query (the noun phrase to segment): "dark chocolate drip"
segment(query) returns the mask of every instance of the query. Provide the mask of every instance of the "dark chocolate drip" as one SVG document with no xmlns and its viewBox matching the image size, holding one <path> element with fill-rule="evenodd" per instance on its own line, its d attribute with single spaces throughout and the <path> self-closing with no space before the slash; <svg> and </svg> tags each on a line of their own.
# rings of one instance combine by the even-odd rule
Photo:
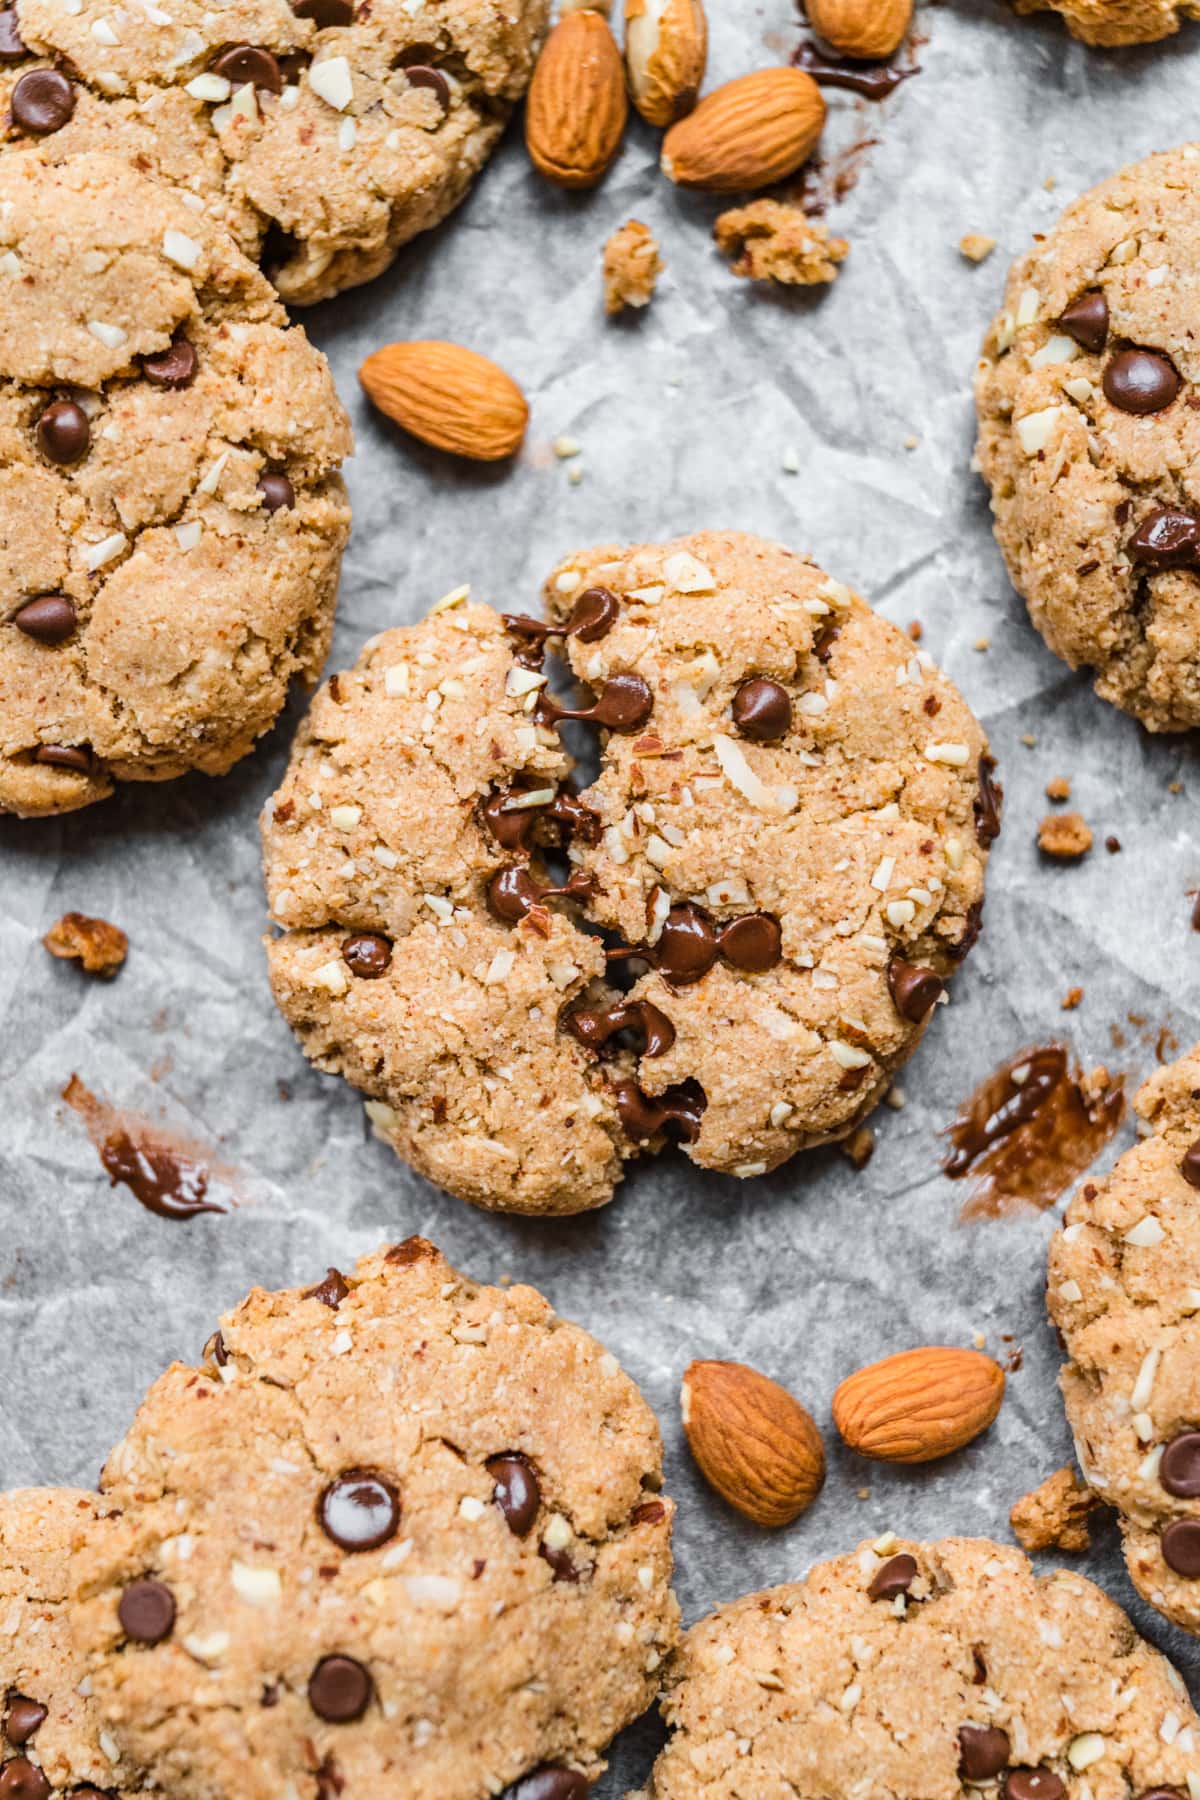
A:
<svg viewBox="0 0 1200 1800">
<path fill-rule="evenodd" d="M 691 985 L 705 977 L 719 956 L 743 972 L 760 973 L 776 965 L 782 954 L 780 925 L 771 915 L 763 912 L 749 913 L 716 926 L 700 909 L 685 903 L 671 907 L 655 945 L 622 946 L 608 951 L 610 959 L 641 958 L 654 967 L 675 987 Z"/>
<path fill-rule="evenodd" d="M 666 1131 L 684 1143 L 694 1142 L 699 1135 L 701 1120 L 707 1101 L 703 1091 L 695 1081 L 689 1080 L 669 1088 L 661 1095 L 648 1097 L 632 1079 L 614 1082 L 613 1089 L 619 1118 L 626 1133 L 632 1141 L 644 1141 Z"/>
<path fill-rule="evenodd" d="M 594 587 L 586 590 L 579 596 L 566 622 L 558 625 L 546 623 L 524 614 L 502 614 L 502 621 L 507 631 L 523 642 L 541 649 L 550 638 L 572 636 L 585 643 L 595 642 L 606 636 L 619 619 L 620 607 L 616 596 L 604 587 Z"/>
<path fill-rule="evenodd" d="M 616 732 L 625 733 L 640 730 L 652 715 L 654 703 L 652 691 L 641 676 L 626 671 L 612 676 L 605 684 L 596 700 L 586 708 L 565 708 L 543 689 L 539 692 L 538 704 L 534 715 L 538 723 L 551 726 L 566 719 L 591 723 Z"/>
<path fill-rule="evenodd" d="M 168 1145 L 136 1140 L 125 1127 L 118 1127 L 107 1136 L 99 1146 L 100 1159 L 113 1185 L 124 1183 L 147 1210 L 165 1219 L 182 1220 L 204 1213 L 222 1213 L 224 1208 L 206 1199 L 209 1177 L 207 1167 Z"/>
<path fill-rule="evenodd" d="M 919 66 L 915 64 L 903 69 L 887 62 L 858 62 L 825 54 L 813 43 L 805 42 L 798 47 L 791 59 L 794 66 L 806 72 L 820 85 L 845 89 L 869 100 L 880 101 L 887 97 L 904 81 L 919 73 Z"/>
<path fill-rule="evenodd" d="M 495 917 L 507 923 L 518 923 L 533 907 L 553 898 L 566 898 L 583 902 L 591 898 L 594 888 L 594 878 L 581 871 L 573 872 L 565 884 L 558 886 L 543 886 L 534 879 L 524 865 L 512 864 L 499 869 L 489 882 L 487 896 L 489 908 Z"/>
<path fill-rule="evenodd" d="M 666 1053 L 673 1045 L 676 1035 L 672 1022 L 661 1010 L 645 999 L 615 1003 L 606 1008 L 579 1010 L 569 1015 L 565 1022 L 568 1029 L 587 1047 L 599 1050 L 616 1034 L 625 1029 L 638 1030 L 643 1040 L 642 1056 L 655 1057 Z"/>
</svg>

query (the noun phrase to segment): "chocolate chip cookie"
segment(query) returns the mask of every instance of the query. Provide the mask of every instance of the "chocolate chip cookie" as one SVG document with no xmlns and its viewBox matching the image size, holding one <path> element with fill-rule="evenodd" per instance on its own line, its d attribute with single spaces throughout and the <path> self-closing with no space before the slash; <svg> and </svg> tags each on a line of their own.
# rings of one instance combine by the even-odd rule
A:
<svg viewBox="0 0 1200 1800">
<path fill-rule="evenodd" d="M 85 1537 L 104 1530 L 108 1508 L 95 1495 L 72 1489 L 20 1489 L 0 1495 L 0 1754 L 0 1793 L 4 1800 L 50 1800 L 50 1796 L 70 1794 L 81 1800 L 103 1800 L 124 1784 L 129 1773 L 90 1696 L 85 1664 L 73 1633 L 69 1568 L 72 1554 Z"/>
<path fill-rule="evenodd" d="M 1176 32 L 1184 20 L 1200 17 L 1200 7 L 1195 0 L 1015 0 L 1018 13 L 1052 11 L 1060 15 L 1072 35 L 1090 45 L 1114 47 L 1158 41 Z"/>
<path fill-rule="evenodd" d="M 546 20 L 547 0 L 415 0 L 383 5 L 366 0 L 239 0 L 210 11 L 184 3 L 147 4 L 134 11 L 114 0 L 11 0 L 0 21 L 0 156 L 35 147 L 55 159 L 84 150 L 117 150 L 186 191 L 208 218 L 225 222 L 249 257 L 259 257 L 288 303 L 307 304 L 369 279 L 388 266 L 400 245 L 439 222 L 462 199 L 527 83 Z"/>
<path fill-rule="evenodd" d="M 1200 1045 L 1186 1056 L 1154 1074 L 1133 1102 L 1148 1134 L 1121 1157 L 1107 1178 L 1086 1182 L 1072 1200 L 1049 1253 L 1048 1305 L 1071 1357 L 1060 1378 L 1081 1468 L 1091 1486 L 1120 1512 L 1126 1558 L 1133 1581 L 1148 1601 L 1185 1629 L 1200 1631 L 1200 1194 Z"/>
<path fill-rule="evenodd" d="M 0 807 L 24 815 L 64 812 L 106 797 L 118 781 L 160 780 L 193 769 L 224 773 L 274 721 L 293 677 L 314 680 L 327 650 L 349 510 L 337 466 L 352 442 L 326 361 L 286 319 L 268 284 L 227 237 L 172 192 L 111 155 L 87 154 L 53 166 L 31 156 L 0 156 Z"/>
<path fill-rule="evenodd" d="M 1014 582 L 1048 646 L 1072 666 L 1094 669 L 1096 691 L 1156 731 L 1188 730 L 1200 723 L 1200 492 L 1194 472 L 1200 461 L 1200 395 L 1191 385 L 1200 373 L 1196 348 L 1197 311 L 1190 269 L 1200 212 L 1200 145 L 1186 145 L 1127 168 L 1070 205 L 1055 228 L 1013 267 L 1003 309 L 988 331 L 975 383 L 979 418 L 978 463 L 991 490 L 996 536 Z"/>
<path fill-rule="evenodd" d="M 839 1800 L 882 1794 L 944 1800 L 997 1791 L 1003 1800 L 1064 1800 L 1067 1795 L 1179 1800 L 1194 1791 L 1200 1765 L 1200 1725 L 1179 1675 L 1161 1655 L 1138 1637 L 1126 1615 L 1087 1579 L 1061 1570 L 1039 1578 L 1021 1552 L 972 1538 L 921 1544 L 888 1537 L 812 1569 L 806 1580 L 741 1598 L 690 1629 L 668 1669 L 663 1711 L 673 1733 L 640 1800 L 790 1800 L 799 1795 Z"/>
<path fill-rule="evenodd" d="M 106 1503 L 121 1510 L 112 1537 L 81 1548 L 74 1565 L 79 1637 L 91 1659 L 95 1701 L 108 1731 L 162 1791 L 186 1800 L 242 1793 L 250 1800 L 380 1794 L 400 1783 L 407 1800 L 480 1800 L 484 1794 L 581 1800 L 610 1738 L 648 1705 L 676 1635 L 677 1609 L 669 1588 L 672 1503 L 660 1494 L 661 1446 L 654 1416 L 612 1356 L 527 1286 L 483 1287 L 456 1273 L 429 1243 L 413 1238 L 301 1291 L 254 1292 L 221 1322 L 200 1368 L 175 1365 L 153 1386 L 101 1476 Z"/>
</svg>

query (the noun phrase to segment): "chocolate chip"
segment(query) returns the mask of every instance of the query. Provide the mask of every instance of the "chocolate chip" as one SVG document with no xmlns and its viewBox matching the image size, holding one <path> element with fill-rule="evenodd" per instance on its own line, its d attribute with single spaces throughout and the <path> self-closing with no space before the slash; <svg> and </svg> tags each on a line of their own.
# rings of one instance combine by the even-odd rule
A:
<svg viewBox="0 0 1200 1800">
<path fill-rule="evenodd" d="M 868 1595 L 873 1600 L 890 1600 L 907 1593 L 918 1572 L 916 1560 L 910 1553 L 900 1553 L 885 1561 L 876 1572 L 868 1588 Z"/>
<path fill-rule="evenodd" d="M 562 1582 L 572 1585 L 582 1584 L 585 1574 L 591 1574 L 590 1566 L 585 1568 L 576 1563 L 568 1550 L 550 1547 L 543 1541 L 538 1544 L 538 1554 L 552 1569 L 554 1582 Z"/>
<path fill-rule="evenodd" d="M 532 908 L 550 898 L 562 897 L 579 900 L 589 899 L 594 889 L 594 878 L 581 871 L 572 872 L 565 884 L 558 886 L 542 886 L 535 881 L 523 865 L 508 865 L 498 871 L 490 880 L 487 891 L 487 903 L 494 916 L 507 923 L 517 923 Z"/>
<path fill-rule="evenodd" d="M 117 1796 L 110 1790 L 101 1790 L 88 1786 L 69 1789 L 69 1800 L 117 1800 Z"/>
<path fill-rule="evenodd" d="M 295 504 L 295 493 L 293 485 L 288 477 L 281 473 L 266 473 L 258 479 L 257 490 L 262 497 L 265 510 L 272 514 L 281 509 L 292 509 Z"/>
<path fill-rule="evenodd" d="M 813 642 L 813 653 L 820 662 L 827 665 L 831 658 L 833 647 L 840 637 L 841 627 L 834 623 L 827 623 L 817 635 Z"/>
<path fill-rule="evenodd" d="M 5 1761 L 0 1767 L 0 1800 L 45 1800 L 51 1792 L 50 1782 L 39 1767 L 22 1756 Z"/>
<path fill-rule="evenodd" d="M 1159 1479 L 1163 1488 L 1172 1495 L 1190 1498 L 1200 1496 L 1200 1430 L 1189 1430 L 1176 1435 L 1164 1448 L 1159 1466 Z"/>
<path fill-rule="evenodd" d="M 659 1523 L 666 1517 L 666 1506 L 660 1501 L 651 1501 L 640 1504 L 630 1515 L 630 1524 L 634 1526 L 642 1524 Z"/>
<path fill-rule="evenodd" d="M 350 1291 L 341 1273 L 336 1268 L 330 1267 L 321 1282 L 304 1291 L 303 1296 L 314 1298 L 336 1311 Z"/>
<path fill-rule="evenodd" d="M 1200 558 L 1200 521 L 1191 513 L 1173 508 L 1154 508 L 1144 517 L 1125 547 L 1135 563 L 1157 569 L 1194 566 Z"/>
<path fill-rule="evenodd" d="M 1139 348 L 1132 348 L 1117 353 L 1105 366 L 1102 383 L 1105 395 L 1114 406 L 1129 413 L 1140 415 L 1155 414 L 1173 403 L 1179 391 L 1180 377 L 1169 359 L 1157 352 Z"/>
<path fill-rule="evenodd" d="M 887 969 L 888 988 L 897 1012 L 910 1022 L 919 1024 L 924 1021 L 942 993 L 944 984 L 934 971 L 926 967 L 912 964 L 900 958 L 893 958 Z"/>
<path fill-rule="evenodd" d="M 172 1593 L 164 1583 L 152 1578 L 141 1578 L 132 1582 L 123 1590 L 118 1606 L 118 1618 L 127 1638 L 151 1645 L 159 1643 L 170 1635 L 175 1621 L 176 1609 Z"/>
<path fill-rule="evenodd" d="M 1090 290 L 1069 306 L 1060 317 L 1059 323 L 1063 331 L 1084 349 L 1097 353 L 1103 350 L 1108 337 L 1109 313 L 1106 298 L 1102 290 Z"/>
<path fill-rule="evenodd" d="M 198 357 L 193 345 L 184 335 L 176 337 L 166 350 L 146 355 L 142 360 L 142 374 L 153 385 L 171 389 L 181 389 L 190 385 L 197 371 Z"/>
<path fill-rule="evenodd" d="M 503 1790 L 496 1800 L 585 1800 L 588 1793 L 588 1782 L 579 1772 L 554 1764 L 543 1764 Z"/>
<path fill-rule="evenodd" d="M 520 1538 L 526 1536 L 535 1522 L 540 1505 L 540 1490 L 536 1475 L 527 1458 L 519 1452 L 508 1451 L 488 1460 L 485 1466 L 495 1484 L 493 1497 L 512 1533 Z"/>
<path fill-rule="evenodd" d="M 1043 1765 L 1033 1768 L 1018 1768 L 1007 1771 L 1001 1784 L 1001 1791 L 1006 1800 L 1061 1800 L 1066 1792 L 1066 1785 L 1059 1776 Z"/>
<path fill-rule="evenodd" d="M 620 605 L 615 595 L 604 586 L 594 586 L 584 591 L 576 600 L 566 626 L 566 633 L 584 643 L 596 642 L 606 636 L 619 619 Z M 413 72 L 409 69 L 409 79 Z"/>
<path fill-rule="evenodd" d="M 1188 1800 L 1184 1790 L 1171 1787 L 1158 1787 L 1142 1791 L 1136 1796 L 1136 1800 Z"/>
<path fill-rule="evenodd" d="M 311 1708 L 323 1720 L 333 1723 L 353 1722 L 363 1715 L 372 1696 L 372 1681 L 367 1669 L 350 1656 L 335 1654 L 321 1659 L 314 1668 L 308 1684 L 308 1697 Z"/>
<path fill-rule="evenodd" d="M 204 1357 L 211 1357 L 218 1367 L 226 1366 L 229 1359 L 222 1332 L 218 1329 L 212 1333 L 203 1348 Z"/>
<path fill-rule="evenodd" d="M 313 21 L 320 30 L 349 25 L 354 21 L 354 8 L 349 0 L 292 0 L 291 9 L 295 17 Z"/>
<path fill-rule="evenodd" d="M 792 726 L 792 702 L 787 690 L 776 681 L 763 677 L 757 677 L 744 682 L 738 689 L 732 702 L 732 718 L 736 729 L 744 738 L 759 742 L 773 742 L 785 736 Z"/>
<path fill-rule="evenodd" d="M 17 1692 L 9 1695 L 4 1724 L 4 1734 L 13 1745 L 22 1746 L 33 1736 L 47 1716 L 47 1707 Z"/>
<path fill-rule="evenodd" d="M 0 64 L 20 63 L 30 52 L 20 36 L 17 14 L 14 6 L 0 12 Z"/>
<path fill-rule="evenodd" d="M 694 1142 L 699 1135 L 702 1115 L 708 1101 L 697 1083 L 690 1080 L 668 1088 L 661 1096 L 647 1096 L 633 1080 L 621 1080 L 612 1085 L 619 1119 L 626 1134 L 633 1141 L 644 1141 L 666 1131 L 684 1143 Z"/>
<path fill-rule="evenodd" d="M 666 1053 L 674 1045 L 676 1034 L 672 1022 L 661 1010 L 645 999 L 611 1004 L 608 1008 L 579 1010 L 569 1015 L 565 1021 L 567 1027 L 585 1046 L 598 1050 L 621 1030 L 635 1030 L 642 1034 L 643 1044 L 639 1054 L 648 1057 L 655 1057 Z"/>
<path fill-rule="evenodd" d="M 36 435 L 38 445 L 44 455 L 55 464 L 64 466 L 77 462 L 87 451 L 90 440 L 90 427 L 87 415 L 79 405 L 72 401 L 62 400 L 51 403 L 41 414 L 37 422 Z"/>
<path fill-rule="evenodd" d="M 1192 1187 L 1200 1189 L 1200 1139 L 1197 1139 L 1183 1155 L 1180 1165 L 1180 1171 L 1183 1177 Z"/>
<path fill-rule="evenodd" d="M 363 1471 L 349 1471 L 330 1483 L 321 1494 L 318 1507 L 319 1522 L 326 1535 L 342 1549 L 352 1553 L 375 1549 L 390 1539 L 398 1529 L 401 1513 L 399 1497 L 391 1485 L 379 1476 Z"/>
<path fill-rule="evenodd" d="M 279 62 L 270 51 L 261 47 L 243 43 L 230 47 L 217 56 L 210 65 L 211 72 L 228 80 L 235 87 L 248 85 L 276 94 L 282 93 L 283 80 Z"/>
<path fill-rule="evenodd" d="M 13 615 L 12 623 L 27 636 L 45 645 L 55 646 L 64 642 L 73 635 L 77 627 L 76 605 L 67 596 L 60 594 L 44 594 L 28 601 Z"/>
<path fill-rule="evenodd" d="M 336 1800 L 342 1793 L 346 1785 L 346 1780 L 334 1758 L 326 1756 L 316 1772 L 317 1800 Z"/>
<path fill-rule="evenodd" d="M 676 905 L 669 910 L 653 954 L 655 964 L 666 979 L 675 986 L 690 985 L 700 980 L 715 964 L 718 954 L 717 938 L 710 922 L 698 909 L 689 905 Z"/>
<path fill-rule="evenodd" d="M 10 110 L 13 123 L 19 130 L 34 136 L 45 136 L 55 133 L 68 123 L 75 109 L 75 93 L 72 83 L 56 68 L 42 67 L 26 72 L 15 84 L 10 99 Z"/>
<path fill-rule="evenodd" d="M 34 753 L 34 761 L 44 765 L 60 767 L 84 774 L 92 774 L 94 767 L 94 759 L 88 746 L 74 746 L 43 744 Z"/>
<path fill-rule="evenodd" d="M 598 698 L 590 707 L 574 709 L 563 707 L 542 689 L 536 714 L 541 723 L 553 724 L 563 720 L 577 720 L 595 724 L 621 733 L 639 730 L 651 716 L 654 704 L 652 692 L 645 681 L 635 673 L 622 673 L 614 676 L 606 683 Z"/>
<path fill-rule="evenodd" d="M 359 933 L 344 941 L 341 952 L 343 959 L 355 975 L 364 979 L 374 979 L 382 976 L 389 968 L 392 958 L 392 943 L 386 936 L 374 933 Z"/>
<path fill-rule="evenodd" d="M 782 955 L 780 926 L 772 916 L 762 911 L 740 916 L 718 927 L 715 934 L 720 955 L 733 966 L 747 973 L 761 973 L 775 966 Z"/>
<path fill-rule="evenodd" d="M 431 66 L 416 64 L 406 66 L 405 72 L 409 82 L 414 87 L 427 89 L 433 92 L 440 106 L 443 117 L 450 111 L 451 93 L 448 82 L 440 71 Z"/>
<path fill-rule="evenodd" d="M 964 1780 L 970 1782 L 987 1782 L 1007 1766 L 1011 1750 L 1010 1739 L 1002 1729 L 995 1727 L 964 1725 L 958 1730 L 959 1772 Z"/>
<path fill-rule="evenodd" d="M 980 757 L 977 768 L 978 792 L 974 806 L 974 821 L 977 840 L 982 847 L 989 847 L 1000 835 L 1003 791 L 993 780 L 991 771 L 994 766 L 991 758 L 986 754 Z"/>
<path fill-rule="evenodd" d="M 1161 1541 L 1164 1560 L 1173 1571 L 1186 1579 L 1200 1579 L 1200 1519 L 1189 1518 L 1172 1521 L 1163 1531 Z"/>
</svg>

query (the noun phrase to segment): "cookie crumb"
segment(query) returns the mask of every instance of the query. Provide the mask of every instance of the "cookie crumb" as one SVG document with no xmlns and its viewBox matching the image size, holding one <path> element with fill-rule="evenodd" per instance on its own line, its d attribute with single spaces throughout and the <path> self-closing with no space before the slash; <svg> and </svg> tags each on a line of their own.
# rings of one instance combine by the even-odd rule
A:
<svg viewBox="0 0 1200 1800">
<path fill-rule="evenodd" d="M 876 1147 L 875 1133 L 868 1127 L 862 1125 L 839 1143 L 839 1149 L 857 1171 L 863 1170 L 872 1158 Z"/>
<path fill-rule="evenodd" d="M 1069 800 L 1071 793 L 1071 785 L 1068 778 L 1060 776 L 1049 780 L 1045 787 L 1045 796 L 1052 801 L 1059 802 Z"/>
<path fill-rule="evenodd" d="M 658 277 L 664 268 L 656 240 L 646 224 L 631 218 L 609 237 L 604 248 L 603 267 L 606 314 L 613 316 L 628 308 L 643 308 L 648 305 L 654 294 Z"/>
<path fill-rule="evenodd" d="M 990 637 L 984 636 L 974 640 L 973 649 L 977 652 L 983 653 L 990 649 Z"/>
<path fill-rule="evenodd" d="M 1030 749 L 1036 747 L 1036 737 L 1031 733 L 1025 733 L 1020 736 L 1020 741 L 1023 746 Z"/>
<path fill-rule="evenodd" d="M 110 980 L 124 964 L 128 950 L 128 937 L 121 929 L 105 920 L 75 912 L 67 912 L 43 936 L 43 944 L 52 956 L 60 959 L 77 961 L 85 973 Z"/>
<path fill-rule="evenodd" d="M 763 198 L 741 208 L 730 209 L 716 219 L 713 236 L 735 275 L 761 281 L 768 280 L 790 285 L 812 285 L 832 282 L 850 247 L 845 239 L 830 237 L 825 223 L 808 217 L 800 207 Z"/>
<path fill-rule="evenodd" d="M 960 239 L 958 247 L 963 257 L 972 263 L 979 264 L 988 258 L 996 247 L 997 240 L 989 235 L 978 233 L 967 233 Z"/>
<path fill-rule="evenodd" d="M 1061 1002 L 1061 1010 L 1070 1011 L 1077 1009 L 1084 997 L 1085 990 L 1080 986 L 1074 986 L 1067 993 Z"/>
<path fill-rule="evenodd" d="M 1089 852 L 1093 843 L 1092 831 L 1078 812 L 1048 815 L 1038 827 L 1037 841 L 1039 849 L 1045 854 L 1058 860 L 1073 860 L 1081 858 Z"/>
<path fill-rule="evenodd" d="M 1010 1525 L 1017 1542 L 1028 1552 L 1056 1549 L 1067 1552 L 1084 1552 L 1092 1546 L 1087 1516 L 1098 1503 L 1097 1496 L 1081 1482 L 1072 1467 L 1062 1467 L 1015 1503 L 1010 1512 Z"/>
<path fill-rule="evenodd" d="M 912 642 L 920 643 L 923 637 L 923 624 L 918 620 L 912 620 L 907 627 L 907 634 Z"/>
</svg>

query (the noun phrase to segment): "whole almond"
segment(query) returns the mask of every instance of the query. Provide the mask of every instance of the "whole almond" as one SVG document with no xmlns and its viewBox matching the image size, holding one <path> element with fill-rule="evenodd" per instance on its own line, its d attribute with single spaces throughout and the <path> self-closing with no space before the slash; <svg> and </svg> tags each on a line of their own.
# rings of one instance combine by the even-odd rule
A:
<svg viewBox="0 0 1200 1800">
<path fill-rule="evenodd" d="M 813 1502 L 825 1479 L 825 1455 L 819 1431 L 807 1411 L 781 1386 L 746 1365 L 722 1361 L 693 1361 L 684 1375 L 681 1396 L 682 1421 L 693 1456 L 708 1484 L 739 1512 L 762 1527 L 786 1525 Z"/>
<path fill-rule="evenodd" d="M 819 139 L 825 117 L 825 103 L 813 78 L 794 67 L 775 67 L 734 79 L 704 98 L 693 112 L 673 126 L 663 142 L 661 166 L 670 179 L 684 187 L 729 192 L 766 187 L 789 176 L 806 160 Z"/>
<path fill-rule="evenodd" d="M 608 23 L 600 13 L 590 9 L 565 13 L 550 33 L 536 67 L 527 100 L 525 129 L 528 152 L 538 172 L 559 185 L 573 189 L 593 187 L 602 179 L 618 151 L 628 112 L 622 60 Z"/>
<path fill-rule="evenodd" d="M 974 1350 L 945 1347 L 922 1347 L 890 1356 L 855 1373 L 841 1383 L 833 1397 L 833 1421 L 846 1444 L 863 1455 L 891 1462 L 914 1464 L 942 1457 L 966 1445 L 990 1425 L 999 1411 L 1005 1388 L 1005 1375 L 994 1360 Z"/>
<path fill-rule="evenodd" d="M 498 365 L 478 353 L 449 342 L 430 340 L 392 343 L 369 356 L 360 367 L 359 378 L 370 400 L 386 415 L 420 440 L 453 454 L 480 461 L 496 461 L 514 454 L 522 442 L 528 419 L 528 407 L 520 388 Z"/>
<path fill-rule="evenodd" d="M 913 7 L 912 0 L 807 0 L 807 14 L 813 30 L 842 56 L 857 60 L 879 60 L 889 58 L 905 38 L 910 25 Z"/>
<path fill-rule="evenodd" d="M 629 87 L 635 108 L 650 124 L 665 128 L 692 109 L 699 93 L 707 59 L 707 25 L 702 0 L 625 0 L 625 56 Z"/>
</svg>

